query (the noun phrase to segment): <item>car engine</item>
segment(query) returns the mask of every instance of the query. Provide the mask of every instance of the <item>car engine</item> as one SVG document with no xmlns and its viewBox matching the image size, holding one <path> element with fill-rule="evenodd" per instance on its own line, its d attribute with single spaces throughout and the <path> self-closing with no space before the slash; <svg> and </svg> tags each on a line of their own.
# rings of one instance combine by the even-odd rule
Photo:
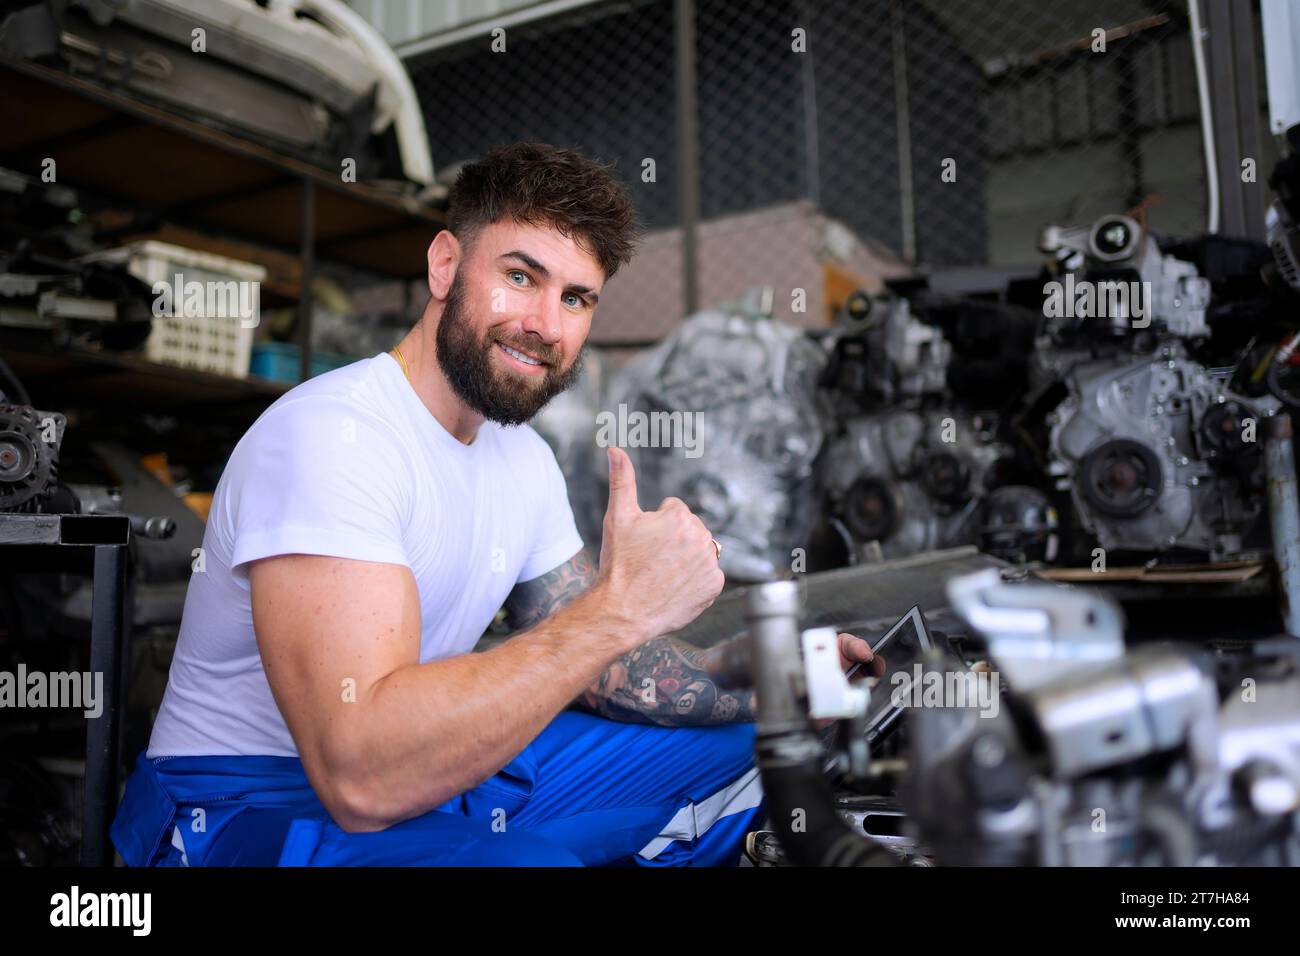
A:
<svg viewBox="0 0 1300 956">
<path fill-rule="evenodd" d="M 850 564 L 882 556 L 888 558 L 975 542 L 979 534 L 980 506 L 997 463 L 1004 452 L 988 419 L 957 407 L 947 389 L 947 368 L 953 351 L 940 330 L 913 317 L 906 297 L 856 295 L 850 299 L 841 326 L 834 332 L 831 359 L 820 385 L 830 404 L 834 433 L 821 464 L 827 519 L 846 541 Z"/>
<path fill-rule="evenodd" d="M 1031 386 L 1038 394 L 1061 382 L 1066 395 L 1048 416 L 1050 457 L 1047 471 L 1069 492 L 1080 523 L 1107 550 L 1163 552 L 1175 548 L 1194 549 L 1217 559 L 1242 552 L 1243 539 L 1259 516 L 1263 499 L 1262 460 L 1256 433 L 1261 416 L 1278 407 L 1271 399 L 1249 399 L 1228 387 L 1232 369 L 1207 367 L 1192 355 L 1196 344 L 1210 335 L 1205 319 L 1209 285 L 1190 264 L 1161 253 L 1154 239 L 1129 217 L 1107 215 L 1088 229 L 1047 229 L 1043 238 L 1044 250 L 1055 254 L 1062 269 L 1049 294 L 1065 291 L 1064 308 L 1050 308 L 1031 360 Z"/>
</svg>

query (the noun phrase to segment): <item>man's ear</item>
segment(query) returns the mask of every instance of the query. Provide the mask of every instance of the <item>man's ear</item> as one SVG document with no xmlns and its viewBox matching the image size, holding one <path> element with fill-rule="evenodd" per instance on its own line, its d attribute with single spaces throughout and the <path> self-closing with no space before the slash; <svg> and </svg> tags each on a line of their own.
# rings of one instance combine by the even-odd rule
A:
<svg viewBox="0 0 1300 956">
<path fill-rule="evenodd" d="M 435 237 L 427 250 L 427 271 L 428 285 L 431 295 L 437 300 L 446 300 L 461 260 L 462 249 L 458 240 L 448 229 L 442 229 Z"/>
</svg>

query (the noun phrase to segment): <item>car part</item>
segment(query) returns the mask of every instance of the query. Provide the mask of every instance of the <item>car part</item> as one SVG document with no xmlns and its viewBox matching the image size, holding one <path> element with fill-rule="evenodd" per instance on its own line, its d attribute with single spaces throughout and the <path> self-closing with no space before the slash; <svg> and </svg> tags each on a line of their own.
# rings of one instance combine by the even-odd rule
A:
<svg viewBox="0 0 1300 956">
<path fill-rule="evenodd" d="M 1300 495 L 1297 484 L 1292 418 L 1283 412 L 1264 420 L 1265 451 L 1269 506 L 1275 560 L 1278 570 L 1281 611 L 1285 628 L 1291 635 L 1300 637 Z"/>
<path fill-rule="evenodd" d="M 1011 563 L 1042 562 L 1050 563 L 1056 560 L 1058 552 L 1058 531 L 1060 523 L 1056 509 L 1045 494 L 1036 488 L 1018 485 L 1008 485 L 993 490 L 984 503 L 980 532 L 980 549 Z"/>
<path fill-rule="evenodd" d="M 1258 429 L 1261 411 L 1251 402 L 1230 392 L 1221 378 L 1189 358 L 1178 342 L 1168 342 L 1151 356 L 1120 356 L 1075 362 L 1063 374 L 1069 394 L 1049 416 L 1051 461 L 1049 470 L 1071 493 L 1080 522 L 1104 549 L 1162 551 L 1175 547 L 1198 549 L 1218 558 L 1242 552 L 1244 538 L 1261 512 Z"/>
<path fill-rule="evenodd" d="M 1207 338 L 1206 310 L 1210 299 L 1210 285 L 1193 264 L 1162 253 L 1154 237 L 1129 216 L 1111 215 L 1103 216 L 1088 227 L 1048 226 L 1040 236 L 1040 250 L 1052 254 L 1062 271 L 1062 277 L 1082 280 L 1062 284 L 1066 300 L 1072 287 L 1081 295 L 1072 298 L 1084 303 L 1089 292 L 1096 292 L 1092 314 L 1067 314 L 1078 311 L 1065 301 L 1067 315 L 1058 318 L 1079 321 L 1095 338 L 1104 335 L 1123 336 L 1150 323 L 1167 334 L 1183 339 Z M 1129 308 L 1098 308 L 1104 298 L 1108 305 L 1120 302 Z M 1123 291 L 1133 291 L 1135 297 L 1108 296 Z M 1091 290 L 1082 285 L 1083 281 L 1094 284 Z"/>
<path fill-rule="evenodd" d="M 1220 675 L 1198 650 L 1156 645 L 1125 651 L 1119 612 L 1108 600 L 1085 591 L 1042 584 L 1006 584 L 995 573 L 983 572 L 949 582 L 954 608 L 986 640 L 994 663 L 1006 677 L 1024 724 L 1009 719 L 1007 709 L 993 719 L 972 720 L 938 707 L 913 712 L 908 809 L 924 838 L 944 862 L 986 864 L 1103 865 L 1300 864 L 1295 813 L 1300 807 L 1300 660 L 1293 648 L 1261 653 Z M 1241 674 L 1255 674 L 1244 695 Z"/>
<path fill-rule="evenodd" d="M 0 404 L 0 512 L 33 512 L 41 510 L 42 504 L 56 494 L 58 487 L 58 454 L 66 423 L 65 417 L 59 413 L 40 411 L 25 405 Z"/>
<path fill-rule="evenodd" d="M 799 865 L 836 866 L 896 866 L 897 858 L 880 844 L 863 838 L 834 810 L 831 789 L 822 769 L 822 749 L 809 724 L 800 695 L 803 686 L 798 627 L 801 606 L 795 582 L 774 582 L 752 589 L 746 600 L 746 612 L 753 646 L 754 682 L 760 706 L 757 722 L 757 758 L 770 818 L 776 823 L 781 845 L 790 860 Z"/>
<path fill-rule="evenodd" d="M 1054 255 L 1061 276 L 1043 290 L 1049 295 L 1080 289 L 1078 302 L 1091 308 L 1048 309 L 1030 364 L 1031 400 L 1061 387 L 1065 396 L 1048 415 L 1049 472 L 1059 490 L 1070 490 L 1079 525 L 1106 550 L 1160 552 L 1179 547 L 1204 552 L 1216 559 L 1239 554 L 1261 510 L 1263 483 L 1257 423 L 1276 403 L 1236 394 L 1229 385 L 1232 369 L 1209 368 L 1193 356 L 1193 348 L 1210 335 L 1206 319 L 1210 285 L 1191 264 L 1162 253 L 1154 238 L 1128 216 L 1106 216 L 1086 228 L 1048 227 L 1041 247 Z M 1102 293 L 1108 287 L 1122 287 L 1123 295 Z"/>
<path fill-rule="evenodd" d="M 981 673 L 1003 677 L 1008 706 L 978 709 L 967 703 L 913 701 L 906 718 L 908 743 L 900 793 L 906 819 L 870 835 L 853 825 L 853 812 L 811 768 L 824 754 L 812 733 L 806 632 L 801 640 L 799 591 L 796 582 L 772 582 L 746 591 L 747 636 L 719 655 L 732 686 L 748 674 L 758 700 L 757 759 L 780 852 L 765 842 L 759 862 L 805 865 L 867 865 L 900 862 L 888 838 L 901 833 L 941 865 L 1300 865 L 1300 647 L 1291 639 L 1257 645 L 1249 654 L 1215 660 L 1196 648 L 1171 645 L 1125 646 L 1123 616 L 1110 600 L 1083 589 L 1008 579 L 1003 571 L 988 569 L 948 580 L 951 607 L 986 644 L 992 665 Z M 923 684 L 960 666 L 938 651 L 919 654 L 914 665 Z M 840 726 L 862 727 L 864 713 L 847 708 Z M 861 776 L 863 761 L 848 756 L 847 765 Z"/>
<path fill-rule="evenodd" d="M 28 2 L 0 23 L 0 54 L 57 63 L 73 74 L 86 75 L 129 95 L 294 153 L 337 171 L 340 156 L 355 159 L 359 176 L 397 181 L 413 189 L 433 186 L 435 178 L 421 109 L 401 62 L 374 27 L 338 0 L 277 0 L 264 4 L 246 0 L 72 0 L 66 3 Z"/>
<path fill-rule="evenodd" d="M 978 536 L 979 511 L 989 477 L 1004 451 L 982 419 L 944 410 L 922 412 L 899 409 L 861 415 L 843 423 L 841 434 L 828 446 L 822 466 L 827 512 L 847 529 L 853 548 L 851 564 L 868 559 L 868 546 L 878 545 L 882 556 L 890 558 L 973 543 Z"/>
<path fill-rule="evenodd" d="M 914 317 L 909 300 L 891 295 L 871 296 L 861 291 L 850 298 L 831 337 L 830 357 L 819 384 L 834 421 L 834 434 L 819 465 L 825 515 L 846 541 L 849 563 L 896 557 L 975 542 L 979 506 L 986 489 L 986 479 L 1005 449 L 994 440 L 989 421 L 954 407 L 946 382 L 952 349 L 941 330 Z"/>
</svg>

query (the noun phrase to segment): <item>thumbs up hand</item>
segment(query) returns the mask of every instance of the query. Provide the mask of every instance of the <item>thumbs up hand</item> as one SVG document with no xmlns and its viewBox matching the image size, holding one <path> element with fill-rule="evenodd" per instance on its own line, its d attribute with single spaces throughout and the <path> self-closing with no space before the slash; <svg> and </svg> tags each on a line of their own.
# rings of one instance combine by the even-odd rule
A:
<svg viewBox="0 0 1300 956">
<path fill-rule="evenodd" d="M 681 629 L 712 604 L 722 589 L 725 578 L 721 570 L 712 537 L 700 519 L 678 498 L 666 498 L 657 510 L 647 513 L 639 507 L 635 474 L 631 460 L 622 448 L 609 447 L 609 499 L 604 520 L 598 581 L 616 613 L 642 625 L 634 630 L 656 637 Z"/>
</svg>

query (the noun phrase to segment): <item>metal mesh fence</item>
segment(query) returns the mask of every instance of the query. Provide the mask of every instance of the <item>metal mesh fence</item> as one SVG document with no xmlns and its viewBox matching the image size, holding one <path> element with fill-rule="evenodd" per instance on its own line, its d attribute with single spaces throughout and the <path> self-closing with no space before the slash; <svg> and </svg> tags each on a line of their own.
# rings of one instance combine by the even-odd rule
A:
<svg viewBox="0 0 1300 956">
<path fill-rule="evenodd" d="M 648 232 L 638 258 L 609 284 L 591 336 L 594 344 L 657 341 L 674 328 L 688 305 L 681 184 L 689 176 L 698 187 L 693 270 L 697 309 L 735 298 L 753 286 L 772 286 L 777 314 L 807 326 L 822 325 L 848 292 L 912 269 L 1033 263 L 1038 232 L 1047 223 L 1075 223 L 1145 203 L 1152 227 L 1177 234 L 1203 229 L 1206 205 L 1198 105 L 1185 3 L 1168 0 L 969 0 L 960 4 L 940 0 L 694 0 L 688 104 L 696 119 L 695 165 L 682 168 L 678 50 L 674 29 L 681 5 L 671 0 L 592 4 L 505 31 L 502 51 L 486 33 L 407 62 L 424 109 L 436 167 L 451 177 L 457 165 L 505 142 L 533 139 L 569 146 L 614 165 L 628 184 Z"/>
</svg>

